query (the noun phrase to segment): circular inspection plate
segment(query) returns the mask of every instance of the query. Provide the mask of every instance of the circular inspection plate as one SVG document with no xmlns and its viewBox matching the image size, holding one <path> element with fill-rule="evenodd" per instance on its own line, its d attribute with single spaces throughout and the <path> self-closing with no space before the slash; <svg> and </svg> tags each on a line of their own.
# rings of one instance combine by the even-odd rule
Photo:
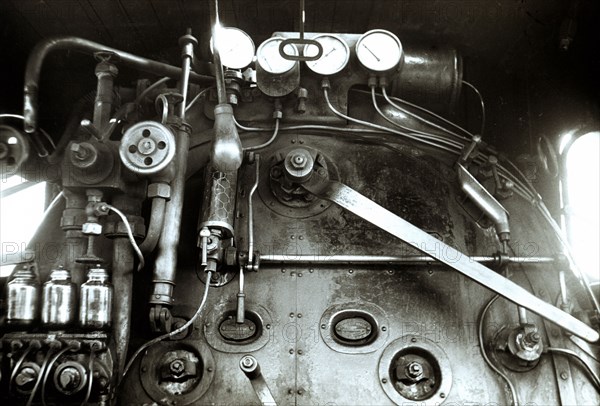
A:
<svg viewBox="0 0 600 406">
<path fill-rule="evenodd" d="M 297 148 L 295 147 L 288 147 L 276 151 L 269 157 L 261 161 L 261 179 L 269 179 L 269 182 L 260 182 L 258 188 L 258 193 L 263 203 L 271 210 L 279 215 L 291 218 L 302 219 L 313 217 L 325 211 L 333 204 L 329 201 L 317 198 L 309 193 L 294 194 L 292 190 L 286 197 L 282 190 L 279 186 L 284 177 L 284 161 L 289 152 Z M 327 177 L 331 180 L 339 180 L 339 172 L 337 167 L 331 159 L 319 151 L 303 145 L 302 149 L 306 150 L 311 156 L 316 165 L 315 169 L 325 171 Z"/>
<path fill-rule="evenodd" d="M 172 131 L 164 125 L 160 123 L 152 121 L 144 121 L 135 124 L 126 130 L 119 147 L 119 153 L 122 163 L 130 170 L 135 173 L 142 175 L 148 175 L 157 173 L 166 167 L 172 160 L 175 154 L 175 140 Z"/>
<path fill-rule="evenodd" d="M 214 378 L 215 364 L 212 354 L 207 346 L 203 344 L 196 346 L 176 341 L 164 341 L 149 348 L 140 362 L 140 378 L 144 389 L 153 400 L 159 404 L 173 406 L 175 399 L 178 406 L 192 404 L 202 397 L 210 386 Z M 176 359 L 182 359 L 187 368 L 193 369 L 193 375 L 181 380 L 166 380 L 165 373 L 169 362 Z"/>
<path fill-rule="evenodd" d="M 396 404 L 403 404 L 409 402 L 415 402 L 421 405 L 432 406 L 442 404 L 447 398 L 452 385 L 452 373 L 449 360 L 442 348 L 429 339 L 414 335 L 406 335 L 395 340 L 386 347 L 380 359 L 378 371 L 380 383 L 388 397 Z M 398 376 L 404 373 L 402 362 L 412 363 L 417 361 L 428 375 L 429 381 L 422 380 L 412 384 L 402 377 Z"/>
</svg>

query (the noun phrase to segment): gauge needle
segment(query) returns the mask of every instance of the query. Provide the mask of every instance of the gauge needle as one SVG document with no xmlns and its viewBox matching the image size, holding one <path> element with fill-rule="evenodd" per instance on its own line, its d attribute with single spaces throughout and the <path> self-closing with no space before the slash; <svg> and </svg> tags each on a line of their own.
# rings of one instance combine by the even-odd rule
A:
<svg viewBox="0 0 600 406">
<path fill-rule="evenodd" d="M 380 61 L 380 59 L 376 56 L 374 52 L 363 43 L 363 47 L 367 49 L 375 58 L 379 63 Z"/>
<path fill-rule="evenodd" d="M 323 56 L 326 57 L 330 54 L 336 50 L 336 48 L 332 48 L 334 49 L 331 49 L 328 53 Z"/>
<path fill-rule="evenodd" d="M 272 68 L 268 61 L 265 57 L 262 58 L 263 60 L 266 64 L 271 71 L 272 69 Z"/>
</svg>

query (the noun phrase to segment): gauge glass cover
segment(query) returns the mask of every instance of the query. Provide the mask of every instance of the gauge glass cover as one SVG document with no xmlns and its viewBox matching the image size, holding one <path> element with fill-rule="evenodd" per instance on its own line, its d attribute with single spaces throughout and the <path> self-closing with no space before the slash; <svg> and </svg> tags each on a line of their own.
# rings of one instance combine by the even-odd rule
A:
<svg viewBox="0 0 600 406">
<path fill-rule="evenodd" d="M 313 72 L 323 75 L 332 75 L 337 73 L 344 69 L 348 63 L 350 54 L 348 46 L 342 39 L 337 36 L 329 34 L 324 34 L 311 38 L 318 42 L 323 48 L 322 56 L 318 60 L 312 61 L 307 61 L 306 64 Z M 317 46 L 310 44 L 304 50 L 305 56 L 315 56 L 318 52 Z"/>
<path fill-rule="evenodd" d="M 217 37 L 219 42 L 218 47 L 222 66 L 234 69 L 243 69 L 251 63 L 254 57 L 255 50 L 255 46 L 250 36 L 240 29 L 232 27 L 221 27 Z M 211 38 L 211 53 L 213 50 L 213 41 Z"/>
<path fill-rule="evenodd" d="M 282 57 L 279 52 L 279 44 L 285 40 L 279 37 L 274 37 L 266 40 L 259 47 L 257 53 L 257 61 L 264 70 L 272 74 L 282 74 L 288 72 L 296 65 L 297 61 L 289 60 Z M 298 50 L 296 46 L 292 44 L 288 44 L 283 48 L 288 55 L 298 55 Z"/>
<path fill-rule="evenodd" d="M 358 41 L 356 45 L 356 54 L 361 64 L 368 69 L 378 72 L 382 72 L 394 69 L 400 64 L 402 57 L 402 46 L 398 38 L 391 32 L 384 30 L 373 30 L 364 34 Z"/>
</svg>

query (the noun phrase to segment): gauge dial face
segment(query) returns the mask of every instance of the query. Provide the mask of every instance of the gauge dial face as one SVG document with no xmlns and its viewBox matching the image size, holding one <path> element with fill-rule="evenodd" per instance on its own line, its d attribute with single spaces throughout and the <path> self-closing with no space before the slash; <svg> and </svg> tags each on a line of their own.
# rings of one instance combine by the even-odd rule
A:
<svg viewBox="0 0 600 406">
<path fill-rule="evenodd" d="M 259 47 L 257 53 L 257 61 L 264 70 L 272 74 L 282 74 L 291 70 L 297 63 L 297 61 L 284 59 L 279 52 L 279 44 L 284 41 L 284 38 L 276 37 L 272 37 L 263 42 Z M 292 44 L 288 44 L 284 47 L 284 51 L 289 55 L 298 55 L 298 50 L 296 46 Z"/>
<path fill-rule="evenodd" d="M 356 45 L 356 54 L 361 64 L 368 69 L 373 71 L 380 72 L 388 71 L 397 67 L 401 62 L 403 53 L 402 46 L 398 38 L 391 32 L 384 30 L 373 30 L 364 34 L 358 41 Z"/>
<path fill-rule="evenodd" d="M 323 75 L 332 75 L 338 73 L 348 64 L 350 53 L 348 46 L 342 39 L 334 35 L 328 34 L 323 34 L 317 36 L 312 39 L 318 42 L 323 47 L 323 52 L 320 58 L 314 61 L 307 61 L 306 64 L 313 72 Z M 318 52 L 317 46 L 310 44 L 304 50 L 304 56 L 316 56 Z"/>
<path fill-rule="evenodd" d="M 222 65 L 233 69 L 242 69 L 249 65 L 253 59 L 255 51 L 255 46 L 250 36 L 240 29 L 232 27 L 220 27 L 217 36 L 219 54 Z M 210 42 L 212 52 L 213 46 L 214 38 Z"/>
</svg>

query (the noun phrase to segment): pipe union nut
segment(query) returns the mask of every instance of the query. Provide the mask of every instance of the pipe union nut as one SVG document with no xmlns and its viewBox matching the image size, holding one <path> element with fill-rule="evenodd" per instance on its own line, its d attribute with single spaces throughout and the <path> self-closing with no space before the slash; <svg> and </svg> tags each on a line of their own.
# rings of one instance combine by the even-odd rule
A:
<svg viewBox="0 0 600 406">
<path fill-rule="evenodd" d="M 153 183 L 148 186 L 147 195 L 148 198 L 153 198 L 158 197 L 166 199 L 170 199 L 171 193 L 171 188 L 169 184 L 163 183 Z"/>
</svg>

